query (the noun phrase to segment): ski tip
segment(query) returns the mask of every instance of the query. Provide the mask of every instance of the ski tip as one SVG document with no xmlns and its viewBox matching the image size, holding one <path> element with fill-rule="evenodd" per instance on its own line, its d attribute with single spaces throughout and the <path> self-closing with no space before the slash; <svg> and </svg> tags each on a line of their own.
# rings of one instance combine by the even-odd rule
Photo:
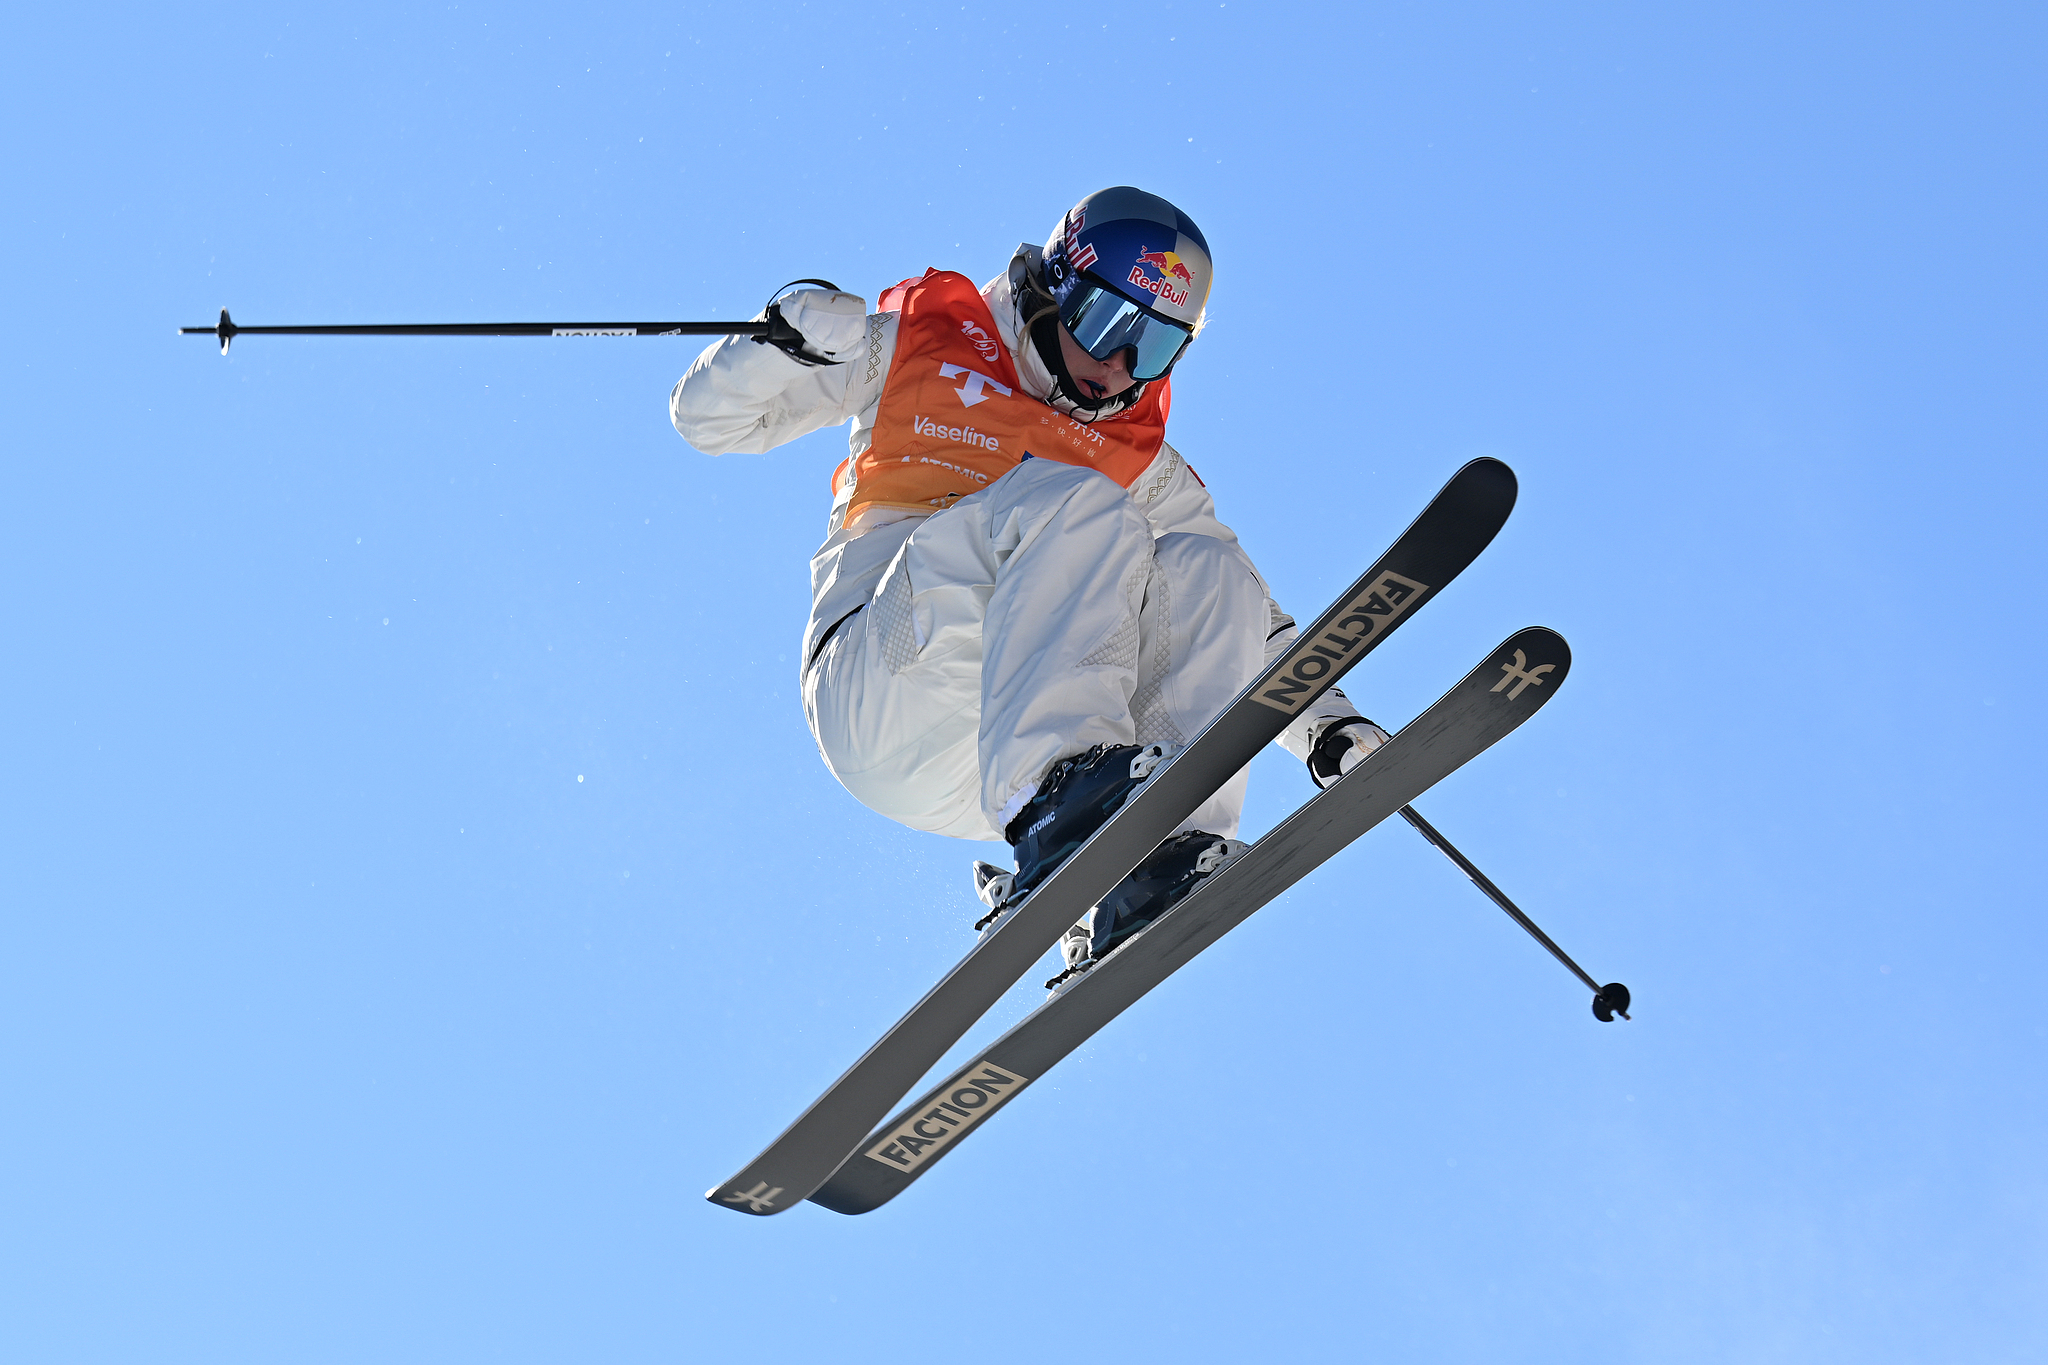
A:
<svg viewBox="0 0 2048 1365">
<path fill-rule="evenodd" d="M 1498 496 L 1503 496 L 1511 506 L 1518 493 L 1518 479 L 1511 467 L 1506 462 L 1490 456 L 1481 456 L 1466 463 L 1457 470 L 1452 481 L 1470 485 L 1483 485 Z"/>
<path fill-rule="evenodd" d="M 1630 991 L 1623 983 L 1615 982 L 1601 987 L 1593 997 L 1592 1010 L 1596 1018 L 1603 1022 L 1612 1022 L 1617 1013 L 1623 1020 L 1630 1020 L 1628 1009 L 1631 1003 Z"/>
</svg>

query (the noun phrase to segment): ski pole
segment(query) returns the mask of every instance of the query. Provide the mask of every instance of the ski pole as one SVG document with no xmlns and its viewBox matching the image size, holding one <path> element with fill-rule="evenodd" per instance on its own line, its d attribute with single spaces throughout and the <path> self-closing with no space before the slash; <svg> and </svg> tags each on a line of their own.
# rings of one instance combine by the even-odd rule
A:
<svg viewBox="0 0 2048 1365">
<path fill-rule="evenodd" d="M 233 337 L 244 334 L 273 334 L 375 336 L 635 336 L 736 335 L 763 337 L 777 344 L 802 344 L 803 339 L 771 303 L 767 320 L 739 322 L 680 321 L 658 322 L 526 322 L 496 323 L 246 326 L 235 324 L 224 306 L 217 324 L 210 327 L 180 327 L 179 334 L 212 334 L 219 339 L 222 355 L 226 355 Z M 838 286 L 822 279 L 793 280 L 776 291 L 776 299 L 793 284 L 817 284 L 838 292 Z"/>
<path fill-rule="evenodd" d="M 1611 1022 L 1615 1014 L 1629 1020 L 1630 992 L 1619 981 L 1601 986 L 1590 976 L 1488 878 L 1410 805 L 1402 807 L 1400 813 L 1427 840 L 1441 851 L 1482 891 L 1553 955 L 1594 993 L 1592 1012 L 1603 1022 Z"/>
<path fill-rule="evenodd" d="M 217 325 L 209 327 L 180 327 L 180 334 L 212 334 L 219 338 L 222 354 L 226 355 L 231 342 L 237 335 L 272 334 L 372 336 L 644 336 L 723 335 L 767 336 L 771 330 L 770 321 L 730 322 L 535 322 L 369 325 L 244 326 L 234 323 L 227 309 L 223 308 Z"/>
</svg>

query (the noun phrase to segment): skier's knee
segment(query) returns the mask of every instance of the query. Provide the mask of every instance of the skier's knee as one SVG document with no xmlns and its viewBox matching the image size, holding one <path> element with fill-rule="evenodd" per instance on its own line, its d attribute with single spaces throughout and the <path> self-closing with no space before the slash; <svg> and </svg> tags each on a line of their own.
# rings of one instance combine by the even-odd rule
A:
<svg viewBox="0 0 2048 1365">
<path fill-rule="evenodd" d="M 1237 584 L 1264 597 L 1264 590 L 1248 559 L 1237 545 L 1219 538 L 1192 532 L 1175 532 L 1158 538 L 1155 543 L 1155 554 L 1159 569 L 1179 582 L 1208 586 L 1227 591 L 1230 585 Z"/>
</svg>

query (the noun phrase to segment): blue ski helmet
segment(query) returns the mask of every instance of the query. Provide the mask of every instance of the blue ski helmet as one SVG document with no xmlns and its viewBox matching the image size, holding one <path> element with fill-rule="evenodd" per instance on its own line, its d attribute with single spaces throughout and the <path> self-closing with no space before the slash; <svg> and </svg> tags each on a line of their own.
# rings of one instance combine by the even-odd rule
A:
<svg viewBox="0 0 2048 1365">
<path fill-rule="evenodd" d="M 1131 376 L 1143 383 L 1166 375 L 1191 340 L 1209 294 L 1214 271 L 1206 242 L 1196 225 L 1167 200 L 1131 187 L 1123 186 L 1096 191 L 1067 212 L 1054 229 L 1044 249 L 1045 281 L 1068 331 L 1087 353 L 1104 361 L 1121 349 L 1132 351 Z"/>
</svg>

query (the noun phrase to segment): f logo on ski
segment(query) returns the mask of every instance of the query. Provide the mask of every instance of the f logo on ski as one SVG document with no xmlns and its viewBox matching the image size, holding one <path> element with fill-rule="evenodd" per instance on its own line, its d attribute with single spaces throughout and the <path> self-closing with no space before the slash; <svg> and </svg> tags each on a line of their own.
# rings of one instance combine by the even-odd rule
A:
<svg viewBox="0 0 2048 1365">
<path fill-rule="evenodd" d="M 984 1061 L 968 1067 L 938 1102 L 913 1115 L 864 1151 L 866 1156 L 890 1168 L 909 1173 L 940 1153 L 949 1143 L 972 1128 L 1029 1081 L 1028 1077 Z"/>
<path fill-rule="evenodd" d="M 1289 715 L 1296 714 L 1368 640 L 1389 628 L 1427 593 L 1429 586 L 1390 571 L 1380 575 L 1369 589 L 1343 606 L 1336 618 L 1319 636 L 1302 638 L 1274 673 L 1272 682 L 1255 694 L 1254 700 Z"/>
<path fill-rule="evenodd" d="M 749 1190 L 724 1196 L 723 1202 L 747 1205 L 750 1212 L 764 1214 L 775 1211 L 774 1199 L 783 1192 L 783 1186 L 769 1187 L 765 1181 L 759 1181 Z"/>
<path fill-rule="evenodd" d="M 1529 667 L 1523 649 L 1513 650 L 1514 656 L 1512 663 L 1503 662 L 1500 666 L 1505 676 L 1489 690 L 1495 693 L 1499 693 L 1513 684 L 1512 689 L 1507 691 L 1507 699 L 1511 701 L 1518 699 L 1524 689 L 1530 685 L 1543 686 L 1543 676 L 1554 670 L 1555 664 L 1543 664 Z"/>
</svg>

